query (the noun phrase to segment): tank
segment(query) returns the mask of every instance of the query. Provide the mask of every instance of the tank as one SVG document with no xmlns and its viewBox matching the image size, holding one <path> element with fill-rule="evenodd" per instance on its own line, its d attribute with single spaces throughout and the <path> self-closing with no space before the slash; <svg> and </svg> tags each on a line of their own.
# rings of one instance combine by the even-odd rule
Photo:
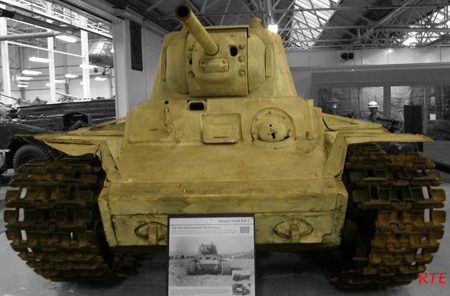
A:
<svg viewBox="0 0 450 296">
<path fill-rule="evenodd" d="M 36 160 L 19 168 L 10 181 L 17 188 L 6 193 L 6 205 L 12 209 L 5 211 L 6 233 L 11 245 L 35 272 L 50 280 L 89 284 L 115 284 L 125 279 L 138 253 L 167 252 L 167 214 L 255 213 L 255 250 L 318 250 L 326 274 L 333 285 L 342 290 L 382 289 L 393 286 L 407 284 L 416 279 L 432 259 L 442 237 L 446 213 L 441 210 L 446 193 L 438 187 L 442 181 L 432 162 L 419 153 L 401 154 L 385 154 L 375 142 L 432 142 L 430 138 L 420 135 L 390 133 L 379 124 L 324 113 L 309 100 L 297 96 L 280 36 L 263 28 L 260 19 L 253 19 L 249 25 L 202 27 L 187 5 L 179 5 L 174 12 L 183 25 L 183 30 L 165 35 L 150 99 L 142 102 L 123 118 L 94 126 L 61 134 L 20 136 L 26 142 L 47 145 L 55 160 Z"/>
<path fill-rule="evenodd" d="M 230 261 L 223 257 L 219 255 L 217 251 L 217 247 L 212 243 L 210 244 L 200 244 L 198 253 L 194 259 L 187 261 L 186 266 L 186 273 L 189 275 L 205 274 L 206 273 L 213 274 L 232 275 L 231 265 Z"/>
</svg>

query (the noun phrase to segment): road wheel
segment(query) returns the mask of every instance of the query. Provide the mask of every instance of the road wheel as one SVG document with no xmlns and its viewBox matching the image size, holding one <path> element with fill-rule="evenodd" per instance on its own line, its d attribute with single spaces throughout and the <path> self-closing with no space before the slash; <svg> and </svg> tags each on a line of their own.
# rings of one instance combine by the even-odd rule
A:
<svg viewBox="0 0 450 296">
<path fill-rule="evenodd" d="M 44 146 L 41 146 L 33 144 L 26 144 L 18 149 L 15 154 L 13 159 L 14 169 L 17 169 L 24 164 L 28 163 L 30 160 L 37 159 L 41 159 L 43 160 L 48 159 L 52 159 L 51 155 L 50 154 Z"/>
</svg>

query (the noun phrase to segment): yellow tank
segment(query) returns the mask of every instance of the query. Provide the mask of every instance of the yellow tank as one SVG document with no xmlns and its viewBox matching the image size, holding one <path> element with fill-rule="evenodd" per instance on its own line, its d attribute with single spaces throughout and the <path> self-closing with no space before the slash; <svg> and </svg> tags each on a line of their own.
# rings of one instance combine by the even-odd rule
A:
<svg viewBox="0 0 450 296">
<path fill-rule="evenodd" d="M 6 204 L 13 209 L 5 212 L 8 238 L 16 251 L 39 274 L 50 280 L 92 284 L 114 284 L 122 281 L 130 269 L 137 253 L 167 251 L 167 214 L 232 213 L 255 213 L 256 250 L 323 250 L 324 269 L 334 285 L 343 290 L 374 289 L 409 283 L 425 270 L 442 237 L 446 212 L 435 209 L 443 207 L 445 192 L 435 187 L 442 181 L 433 164 L 419 153 L 391 155 L 384 153 L 374 142 L 432 142 L 423 135 L 391 134 L 379 124 L 325 114 L 310 101 L 297 96 L 280 36 L 263 28 L 260 19 L 253 19 L 249 25 L 202 27 L 187 5 L 179 5 L 174 13 L 184 25 L 183 30 L 165 35 L 151 95 L 124 118 L 87 128 L 62 134 L 20 136 L 26 141 L 47 146 L 54 157 L 54 161 L 35 161 L 19 168 L 10 183 L 18 188 L 7 193 Z"/>
</svg>

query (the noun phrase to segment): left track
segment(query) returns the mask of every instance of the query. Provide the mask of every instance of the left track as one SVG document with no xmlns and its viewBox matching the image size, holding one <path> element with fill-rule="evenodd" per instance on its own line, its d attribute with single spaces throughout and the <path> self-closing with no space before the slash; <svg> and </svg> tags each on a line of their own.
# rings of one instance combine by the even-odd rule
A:
<svg viewBox="0 0 450 296">
<path fill-rule="evenodd" d="M 33 160 L 17 169 L 10 182 L 11 186 L 19 188 L 7 192 L 5 198 L 6 206 L 15 209 L 5 211 L 4 216 L 7 238 L 12 241 L 11 246 L 18 254 L 38 274 L 49 280 L 61 282 L 61 281 L 82 284 L 91 284 L 112 285 L 120 283 L 131 272 L 135 256 L 116 254 L 108 248 L 104 234 L 97 199 L 103 187 L 105 175 L 98 160 L 94 158 L 66 158 L 59 160 Z"/>
</svg>

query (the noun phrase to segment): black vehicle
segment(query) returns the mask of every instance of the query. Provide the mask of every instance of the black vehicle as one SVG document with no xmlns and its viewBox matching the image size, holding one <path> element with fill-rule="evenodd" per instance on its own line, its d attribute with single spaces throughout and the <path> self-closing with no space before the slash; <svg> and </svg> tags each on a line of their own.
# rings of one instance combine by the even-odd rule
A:
<svg viewBox="0 0 450 296">
<path fill-rule="evenodd" d="M 90 125 L 90 116 L 75 112 L 61 115 L 37 116 L 28 116 L 26 120 L 18 119 L 14 121 L 0 121 L 0 174 L 11 168 L 16 169 L 33 159 L 51 159 L 51 155 L 45 147 L 41 145 L 27 143 L 18 139 L 15 135 L 20 134 L 32 135 L 36 134 L 64 132 L 72 130 Z"/>
<path fill-rule="evenodd" d="M 3 104 L 5 103 L 0 102 L 0 121 L 4 120 L 8 118 L 9 118 L 9 113 L 11 109 L 11 105 Z"/>
</svg>

